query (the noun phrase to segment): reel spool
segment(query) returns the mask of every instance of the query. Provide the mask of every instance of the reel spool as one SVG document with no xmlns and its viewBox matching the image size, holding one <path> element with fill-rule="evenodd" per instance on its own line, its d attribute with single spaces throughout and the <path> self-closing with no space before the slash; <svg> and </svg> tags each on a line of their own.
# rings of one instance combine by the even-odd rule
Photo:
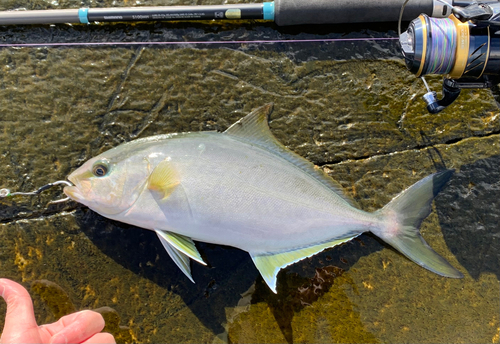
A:
<svg viewBox="0 0 500 344">
<path fill-rule="evenodd" d="M 443 86 L 443 99 L 437 101 L 435 92 L 430 91 L 424 79 L 428 92 L 424 97 L 429 112 L 437 113 L 443 110 L 458 97 L 462 88 L 487 88 L 491 87 L 500 80 L 500 3 L 496 2 L 488 3 L 473 3 L 466 7 L 452 7 L 452 13 L 446 18 L 435 18 L 422 14 L 411 22 L 407 30 L 400 34 L 400 43 L 406 62 L 407 68 L 418 77 L 430 74 L 436 74 L 445 75 Z"/>
</svg>

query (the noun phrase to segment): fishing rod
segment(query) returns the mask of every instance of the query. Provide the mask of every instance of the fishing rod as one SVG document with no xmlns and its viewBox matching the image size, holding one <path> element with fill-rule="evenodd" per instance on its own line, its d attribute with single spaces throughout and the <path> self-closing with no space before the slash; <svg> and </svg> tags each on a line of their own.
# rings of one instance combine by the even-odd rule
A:
<svg viewBox="0 0 500 344">
<path fill-rule="evenodd" d="M 409 70 L 422 79 L 428 92 L 424 96 L 429 113 L 438 113 L 457 100 L 462 88 L 490 88 L 500 82 L 500 3 L 496 0 L 473 1 L 469 0 L 407 0 L 402 7 L 400 0 L 276 0 L 272 2 L 244 4 L 197 6 L 175 6 L 63 9 L 49 10 L 17 10 L 0 12 L 0 25 L 6 25 L 74 23 L 87 24 L 95 22 L 165 21 L 196 20 L 239 20 L 252 19 L 273 21 L 279 26 L 314 24 L 325 24 L 412 21 L 407 30 L 399 35 L 401 50 Z M 430 74 L 438 74 L 445 75 L 443 82 L 442 99 L 437 99 L 436 92 L 431 91 L 423 77 Z"/>
<path fill-rule="evenodd" d="M 459 1 L 446 5 L 449 15 L 445 18 L 437 18 L 423 14 L 412 20 L 407 30 L 399 35 L 402 53 L 406 61 L 407 68 L 418 77 L 422 78 L 427 91 L 423 97 L 427 105 L 427 110 L 434 114 L 443 110 L 457 99 L 462 89 L 491 88 L 500 82 L 500 5 L 498 1 L 487 0 L 482 2 L 468 1 Z M 442 90 L 442 99 L 437 99 L 436 92 L 431 91 L 424 77 L 431 74 L 444 75 Z"/>
<path fill-rule="evenodd" d="M 176 6 L 136 7 L 97 8 L 62 9 L 46 10 L 16 10 L 0 12 L 0 25 L 50 24 L 65 23 L 73 23 L 88 24 L 96 22 L 117 22 L 203 20 L 245 20 L 250 19 L 274 21 L 278 26 L 313 24 L 363 23 L 370 22 L 394 22 L 398 20 L 402 0 L 276 0 L 271 2 L 248 4 Z M 423 13 L 436 17 L 443 16 L 443 4 L 437 0 L 415 0 L 406 7 L 404 20 L 408 21 Z"/>
</svg>

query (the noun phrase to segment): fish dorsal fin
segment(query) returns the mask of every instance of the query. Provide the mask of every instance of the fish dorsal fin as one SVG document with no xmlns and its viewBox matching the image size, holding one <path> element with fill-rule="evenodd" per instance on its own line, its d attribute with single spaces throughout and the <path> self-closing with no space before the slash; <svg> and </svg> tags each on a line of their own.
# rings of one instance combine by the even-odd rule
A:
<svg viewBox="0 0 500 344">
<path fill-rule="evenodd" d="M 267 104 L 258 108 L 239 120 L 229 127 L 224 133 L 225 134 L 237 137 L 258 145 L 270 149 L 277 143 L 281 145 L 276 139 L 271 132 L 268 125 L 268 117 L 273 108 L 273 103 Z"/>
<path fill-rule="evenodd" d="M 250 251 L 251 258 L 265 281 L 270 288 L 275 293 L 277 293 L 276 288 L 276 278 L 279 271 L 283 268 L 308 257 L 310 257 L 322 251 L 327 248 L 335 246 L 350 240 L 359 235 L 357 234 L 346 238 L 336 239 L 311 246 L 290 251 L 274 253 L 255 254 Z"/>
<path fill-rule="evenodd" d="M 158 230 L 155 230 L 156 233 L 167 252 L 172 259 L 185 275 L 194 283 L 194 281 L 191 275 L 191 271 L 189 258 L 190 258 L 206 266 L 206 264 L 197 250 L 193 241 L 188 237 L 178 234 L 170 232 Z"/>
<path fill-rule="evenodd" d="M 167 158 L 161 162 L 155 167 L 153 171 L 149 177 L 148 184 L 148 189 L 155 193 L 160 200 L 164 200 L 174 191 L 176 186 L 180 184 L 180 180 L 175 169 L 172 165 L 171 161 Z"/>
<path fill-rule="evenodd" d="M 224 134 L 236 137 L 242 140 L 260 147 L 275 154 L 291 163 L 307 173 L 326 186 L 351 205 L 357 207 L 356 202 L 350 197 L 345 194 L 341 185 L 330 177 L 320 168 L 290 150 L 275 138 L 269 128 L 268 121 L 268 117 L 272 110 L 274 104 L 266 104 L 250 113 L 246 116 L 236 122 L 225 131 Z"/>
</svg>

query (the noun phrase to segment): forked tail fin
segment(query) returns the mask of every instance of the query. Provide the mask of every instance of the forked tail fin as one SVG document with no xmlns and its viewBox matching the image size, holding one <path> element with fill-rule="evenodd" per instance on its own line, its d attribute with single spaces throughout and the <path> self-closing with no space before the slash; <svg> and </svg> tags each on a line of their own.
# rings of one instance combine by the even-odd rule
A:
<svg viewBox="0 0 500 344">
<path fill-rule="evenodd" d="M 445 170 L 429 176 L 421 180 L 402 192 L 376 213 L 384 219 L 385 225 L 381 228 L 372 232 L 396 249 L 408 258 L 423 267 L 433 272 L 442 276 L 454 278 L 462 278 L 463 274 L 450 265 L 446 260 L 435 252 L 425 241 L 420 234 L 419 228 L 423 220 L 430 214 L 432 201 L 437 194 L 455 171 L 451 170 Z"/>
</svg>

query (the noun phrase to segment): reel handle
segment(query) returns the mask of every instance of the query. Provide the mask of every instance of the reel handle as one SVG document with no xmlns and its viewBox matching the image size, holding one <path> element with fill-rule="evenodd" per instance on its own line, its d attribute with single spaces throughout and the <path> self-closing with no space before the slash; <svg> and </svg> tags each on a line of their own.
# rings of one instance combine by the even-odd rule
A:
<svg viewBox="0 0 500 344">
<path fill-rule="evenodd" d="M 430 91 L 423 96 L 424 99 L 427 104 L 427 109 L 429 113 L 436 114 L 442 111 L 457 99 L 461 92 L 460 88 L 453 87 L 452 84 L 446 82 L 446 80 L 452 80 L 450 79 L 446 79 L 443 83 L 443 91 L 442 89 L 443 98 L 439 100 L 436 99 L 436 92 Z"/>
</svg>

